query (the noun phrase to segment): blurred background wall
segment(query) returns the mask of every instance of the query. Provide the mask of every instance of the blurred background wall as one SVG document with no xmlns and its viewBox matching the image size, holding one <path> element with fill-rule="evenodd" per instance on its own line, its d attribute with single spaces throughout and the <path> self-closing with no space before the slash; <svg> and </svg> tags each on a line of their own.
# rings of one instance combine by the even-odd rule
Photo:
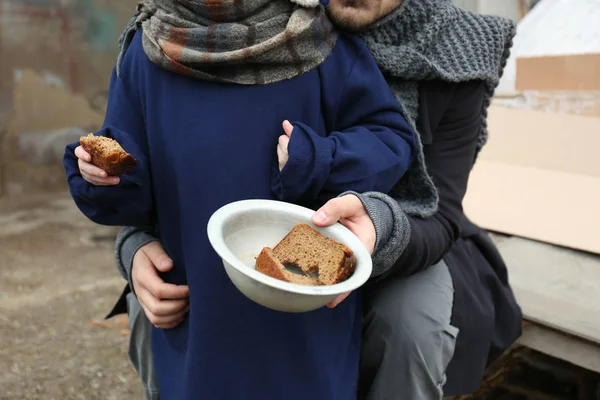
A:
<svg viewBox="0 0 600 400">
<path fill-rule="evenodd" d="M 516 20 L 520 20 L 539 0 L 452 0 L 455 4 L 466 9 L 483 14 L 499 15 Z"/>
<path fill-rule="evenodd" d="M 44 77 L 45 82 L 70 90 L 75 93 L 81 93 L 89 96 L 100 87 L 105 87 L 108 80 L 108 75 L 114 59 L 119 31 L 124 26 L 134 10 L 136 2 L 124 0 L 0 0 L 0 86 L 0 90 L 10 91 L 25 69 L 31 69 Z"/>
<path fill-rule="evenodd" d="M 86 131 L 96 129 L 101 122 L 111 69 L 115 60 L 119 34 L 135 9 L 136 2 L 128 0 L 0 0 L 0 195 L 32 191 L 62 189 L 64 178 L 57 159 L 64 142 L 77 136 L 77 131 L 63 132 L 67 128 L 79 128 Z"/>
</svg>

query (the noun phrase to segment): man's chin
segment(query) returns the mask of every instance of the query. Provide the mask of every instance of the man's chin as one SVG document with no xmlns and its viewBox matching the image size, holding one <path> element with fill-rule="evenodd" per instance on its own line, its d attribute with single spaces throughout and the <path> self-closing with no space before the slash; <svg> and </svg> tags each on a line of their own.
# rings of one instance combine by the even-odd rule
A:
<svg viewBox="0 0 600 400">
<path fill-rule="evenodd" d="M 328 15 L 333 22 L 342 29 L 354 32 L 364 29 L 379 18 L 380 0 L 332 0 L 327 8 Z"/>
<path fill-rule="evenodd" d="M 330 18 L 336 25 L 345 30 L 355 32 L 362 30 L 387 15 L 401 4 L 403 0 L 331 0 L 327 8 L 327 11 Z"/>
</svg>

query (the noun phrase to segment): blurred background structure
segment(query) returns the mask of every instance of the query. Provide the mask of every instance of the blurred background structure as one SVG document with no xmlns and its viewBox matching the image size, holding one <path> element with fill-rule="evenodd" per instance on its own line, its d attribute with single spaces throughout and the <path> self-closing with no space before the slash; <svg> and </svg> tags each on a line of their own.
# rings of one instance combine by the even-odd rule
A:
<svg viewBox="0 0 600 400">
<path fill-rule="evenodd" d="M 121 0 L 0 0 L 0 196 L 5 195 L 64 189 L 62 172 L 56 161 L 62 145 L 77 137 L 80 128 L 86 131 L 96 129 L 102 121 L 110 73 L 116 58 L 117 41 L 121 31 L 134 11 L 136 2 Z M 517 20 L 523 17 L 537 1 L 531 0 L 455 0 L 458 5 L 477 12 L 501 15 Z M 76 128 L 68 132 L 62 130 Z"/>
<path fill-rule="evenodd" d="M 96 129 L 102 120 L 107 87 L 116 55 L 118 36 L 135 9 L 135 2 L 110 0 L 0 0 L 0 142 L 1 146 L 0 169 L 0 194 L 15 194 L 32 191 L 57 189 L 61 186 L 63 180 L 53 156 L 50 142 L 58 147 L 74 138 L 72 134 L 47 142 L 39 135 L 34 141 L 38 151 L 32 159 L 25 160 L 20 157 L 19 139 L 35 132 L 47 132 L 73 127 L 89 130 Z"/>
<path fill-rule="evenodd" d="M 137 2 L 126 0 L 0 0 L 0 400 L 57 399 L 141 399 L 137 378 L 127 359 L 127 319 L 102 320 L 124 285 L 113 264 L 112 249 L 116 230 L 91 224 L 75 209 L 67 190 L 61 159 L 65 145 L 100 127 L 104 115 L 109 77 L 116 58 L 118 36 L 134 11 Z M 513 51 L 490 112 L 490 140 L 474 170 L 464 208 L 473 220 L 492 231 L 509 266 L 514 289 L 528 319 L 521 342 L 492 370 L 477 399 L 600 400 L 600 210 L 600 165 L 596 156 L 600 143 L 600 0 L 455 0 L 455 4 L 478 13 L 501 15 L 520 22 Z"/>
</svg>

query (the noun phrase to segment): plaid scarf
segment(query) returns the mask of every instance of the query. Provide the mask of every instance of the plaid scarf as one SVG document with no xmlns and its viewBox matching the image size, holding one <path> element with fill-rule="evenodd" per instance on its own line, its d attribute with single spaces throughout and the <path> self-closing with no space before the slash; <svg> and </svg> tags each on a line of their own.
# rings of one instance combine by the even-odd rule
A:
<svg viewBox="0 0 600 400">
<path fill-rule="evenodd" d="M 327 17 L 323 5 L 312 8 L 303 8 L 287 0 L 145 0 L 138 4 L 137 13 L 130 21 L 120 40 L 121 49 L 117 63 L 117 74 L 125 52 L 136 30 L 141 26 L 143 30 L 143 48 L 150 61 L 164 69 L 203 80 L 249 85 L 273 83 L 298 76 L 318 66 L 332 51 L 338 35 Z"/>
</svg>

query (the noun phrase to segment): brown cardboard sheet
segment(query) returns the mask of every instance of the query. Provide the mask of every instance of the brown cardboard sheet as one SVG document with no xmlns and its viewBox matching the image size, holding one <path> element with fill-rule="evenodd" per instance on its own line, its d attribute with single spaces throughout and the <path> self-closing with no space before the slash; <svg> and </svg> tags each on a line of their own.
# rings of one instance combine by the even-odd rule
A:
<svg viewBox="0 0 600 400">
<path fill-rule="evenodd" d="M 491 106 L 489 120 L 490 137 L 473 170 L 464 204 L 467 216 L 486 229 L 596 253 L 600 253 L 600 118 L 514 109 Z"/>
<path fill-rule="evenodd" d="M 600 90 L 600 53 L 593 53 L 591 54 L 569 55 L 534 57 L 520 57 L 516 59 L 517 67 L 516 86 L 517 90 L 524 91 L 528 90 L 555 91 L 564 90 L 587 91 Z"/>
</svg>

